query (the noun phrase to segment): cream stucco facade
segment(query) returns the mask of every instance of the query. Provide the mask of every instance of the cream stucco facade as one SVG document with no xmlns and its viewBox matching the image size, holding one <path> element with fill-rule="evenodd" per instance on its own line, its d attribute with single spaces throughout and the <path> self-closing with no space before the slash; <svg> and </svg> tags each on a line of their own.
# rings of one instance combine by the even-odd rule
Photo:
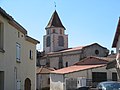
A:
<svg viewBox="0 0 120 90">
<path fill-rule="evenodd" d="M 27 90 L 27 88 L 25 87 L 30 86 L 28 87 L 32 89 L 30 90 L 35 90 L 36 88 L 36 44 L 40 42 L 28 36 L 27 35 L 27 31 L 20 25 L 10 16 L 1 8 L 0 9 L 0 40 L 1 44 L 0 51 L 0 90 Z"/>
</svg>

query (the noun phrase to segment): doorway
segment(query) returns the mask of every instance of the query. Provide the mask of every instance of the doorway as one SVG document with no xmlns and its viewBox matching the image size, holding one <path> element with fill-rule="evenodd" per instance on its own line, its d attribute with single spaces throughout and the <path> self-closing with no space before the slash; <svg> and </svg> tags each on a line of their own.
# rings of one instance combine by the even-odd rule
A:
<svg viewBox="0 0 120 90">
<path fill-rule="evenodd" d="M 0 71 L 0 90 L 4 90 L 4 71 Z"/>
<path fill-rule="evenodd" d="M 31 80 L 28 78 L 26 78 L 25 81 L 25 86 L 24 84 L 25 90 L 31 90 Z"/>
</svg>

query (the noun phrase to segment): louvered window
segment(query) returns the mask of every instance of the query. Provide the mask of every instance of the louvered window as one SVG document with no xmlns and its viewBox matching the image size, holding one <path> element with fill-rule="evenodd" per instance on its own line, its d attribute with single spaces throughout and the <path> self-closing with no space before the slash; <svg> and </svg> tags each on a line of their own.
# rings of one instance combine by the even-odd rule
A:
<svg viewBox="0 0 120 90">
<path fill-rule="evenodd" d="M 58 38 L 59 41 L 58 42 L 59 46 L 64 46 L 64 40 L 63 36 L 59 36 L 59 40 Z"/>
<path fill-rule="evenodd" d="M 50 45 L 50 37 L 49 35 L 46 39 L 46 47 L 49 47 Z"/>
</svg>

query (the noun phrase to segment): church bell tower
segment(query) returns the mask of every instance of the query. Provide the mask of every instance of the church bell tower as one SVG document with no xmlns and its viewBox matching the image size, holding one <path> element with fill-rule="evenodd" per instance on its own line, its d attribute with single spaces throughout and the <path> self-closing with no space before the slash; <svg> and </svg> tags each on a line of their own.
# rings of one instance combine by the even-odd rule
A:
<svg viewBox="0 0 120 90">
<path fill-rule="evenodd" d="M 68 47 L 68 35 L 65 35 L 65 28 L 62 23 L 60 19 L 56 10 L 55 10 L 53 14 L 52 13 L 52 17 L 51 17 L 49 22 L 45 29 L 46 31 L 46 35 L 44 35 L 43 40 L 43 51 L 45 51 L 45 53 L 54 52 L 65 49 L 69 48 Z"/>
</svg>

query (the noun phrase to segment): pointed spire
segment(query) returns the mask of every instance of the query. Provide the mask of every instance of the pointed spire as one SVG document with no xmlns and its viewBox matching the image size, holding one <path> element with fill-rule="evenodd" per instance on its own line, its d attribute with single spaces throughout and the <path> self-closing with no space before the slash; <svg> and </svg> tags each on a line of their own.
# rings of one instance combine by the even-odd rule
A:
<svg viewBox="0 0 120 90">
<path fill-rule="evenodd" d="M 48 24 L 45 29 L 53 27 L 61 27 L 65 29 L 65 27 L 63 26 L 61 21 L 58 15 L 56 9 L 52 16 Z"/>
</svg>

